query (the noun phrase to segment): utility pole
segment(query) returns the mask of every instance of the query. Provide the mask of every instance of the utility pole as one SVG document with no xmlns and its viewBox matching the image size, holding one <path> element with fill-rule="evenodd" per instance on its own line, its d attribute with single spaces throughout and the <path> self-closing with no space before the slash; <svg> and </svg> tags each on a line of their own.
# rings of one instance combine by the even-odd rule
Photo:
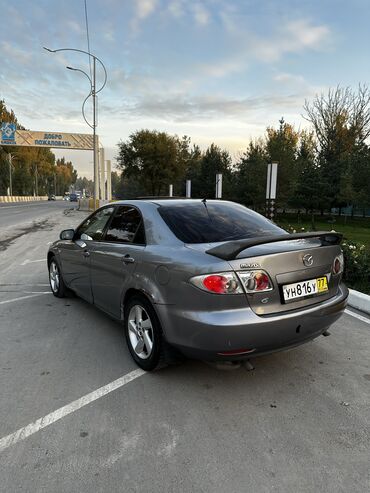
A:
<svg viewBox="0 0 370 493">
<path fill-rule="evenodd" d="M 43 48 L 47 51 L 53 53 L 64 51 L 71 51 L 85 54 L 89 56 L 89 60 L 93 59 L 93 63 L 92 78 L 87 74 L 83 70 L 71 67 L 67 67 L 65 68 L 83 73 L 89 79 L 91 91 L 87 97 L 86 97 L 82 106 L 82 114 L 85 121 L 93 131 L 93 151 L 94 173 L 94 197 L 95 201 L 94 206 L 94 210 L 96 207 L 96 202 L 99 198 L 99 139 L 96 133 L 97 121 L 97 104 L 96 106 L 97 94 L 105 87 L 107 80 L 107 71 L 102 61 L 93 54 L 88 51 L 71 48 L 65 48 L 53 50 L 46 47 Z M 93 124 L 89 123 L 85 116 L 84 109 L 84 105 L 91 95 L 93 102 Z M 104 80 L 100 88 L 97 91 L 96 84 L 96 60 L 100 63 L 104 73 Z"/>
<path fill-rule="evenodd" d="M 56 182 L 56 173 L 54 173 L 54 194 L 57 195 Z"/>
<path fill-rule="evenodd" d="M 12 154 L 10 153 L 8 153 L 9 169 L 9 188 L 10 196 L 12 196 Z"/>
<path fill-rule="evenodd" d="M 38 196 L 38 174 L 37 163 L 35 163 L 35 184 L 36 192 L 36 196 Z"/>
<path fill-rule="evenodd" d="M 97 199 L 99 199 L 99 155 L 98 157 L 99 147 L 98 137 L 96 134 L 96 128 L 97 124 L 96 119 L 96 58 L 97 57 L 93 56 L 93 70 L 92 87 L 93 109 L 93 150 L 94 172 L 94 197 L 95 201 L 94 205 L 94 209 L 96 209 Z"/>
</svg>

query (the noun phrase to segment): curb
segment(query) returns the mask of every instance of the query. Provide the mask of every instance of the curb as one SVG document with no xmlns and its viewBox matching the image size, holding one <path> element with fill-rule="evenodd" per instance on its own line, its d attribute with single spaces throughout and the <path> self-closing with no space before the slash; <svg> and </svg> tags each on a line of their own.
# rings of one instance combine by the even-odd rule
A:
<svg viewBox="0 0 370 493">
<path fill-rule="evenodd" d="M 349 289 L 349 292 L 348 305 L 352 307 L 365 313 L 370 315 L 370 296 L 352 289 Z"/>
</svg>

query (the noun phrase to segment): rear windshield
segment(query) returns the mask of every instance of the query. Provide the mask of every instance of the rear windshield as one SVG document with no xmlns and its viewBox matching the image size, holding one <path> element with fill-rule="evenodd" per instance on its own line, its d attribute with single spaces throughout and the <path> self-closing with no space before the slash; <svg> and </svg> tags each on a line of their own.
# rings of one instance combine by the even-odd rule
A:
<svg viewBox="0 0 370 493">
<path fill-rule="evenodd" d="M 208 203 L 198 202 L 200 203 L 190 203 L 166 205 L 159 207 L 159 213 L 176 237 L 185 243 L 207 243 L 228 241 L 267 235 L 284 233 L 285 231 L 274 224 L 259 214 L 247 208 L 237 204 L 208 202 Z"/>
</svg>

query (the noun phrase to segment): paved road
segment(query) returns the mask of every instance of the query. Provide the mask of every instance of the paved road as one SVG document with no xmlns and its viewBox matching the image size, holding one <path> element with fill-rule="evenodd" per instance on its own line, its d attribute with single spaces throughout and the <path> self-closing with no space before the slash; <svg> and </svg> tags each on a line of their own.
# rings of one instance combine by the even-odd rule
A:
<svg viewBox="0 0 370 493">
<path fill-rule="evenodd" d="M 68 202 L 62 201 L 38 201 L 36 202 L 14 203 L 0 203 L 0 241 L 3 237 L 4 231 L 12 228 L 32 225 L 34 221 L 41 221 L 51 215 L 55 215 L 56 210 L 62 210 L 68 207 L 73 207 L 73 205 Z"/>
<path fill-rule="evenodd" d="M 137 370 L 124 344 L 121 326 L 78 298 L 58 299 L 49 294 L 45 259 L 48 243 L 57 237 L 59 230 L 76 225 L 84 216 L 76 211 L 67 215 L 53 203 L 52 214 L 40 228 L 14 240 L 0 252 L 0 490 L 7 493 L 18 492 L 72 493 L 81 492 L 253 492 L 366 492 L 370 490 L 370 323 L 346 314 L 333 327 L 331 337 L 322 338 L 291 351 L 258 358 L 255 371 L 238 370 L 223 373 L 200 362 L 191 361 L 150 374 L 132 373 Z"/>
</svg>

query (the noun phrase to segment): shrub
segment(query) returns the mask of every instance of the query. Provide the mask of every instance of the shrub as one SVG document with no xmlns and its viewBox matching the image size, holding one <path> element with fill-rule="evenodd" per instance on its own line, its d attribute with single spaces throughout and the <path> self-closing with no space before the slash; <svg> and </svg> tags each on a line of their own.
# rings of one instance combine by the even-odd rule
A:
<svg viewBox="0 0 370 493">
<path fill-rule="evenodd" d="M 343 251 L 345 264 L 344 271 L 344 280 L 350 288 L 352 287 L 361 291 L 370 292 L 370 254 L 365 245 L 351 241 L 344 240 L 341 246 Z"/>
</svg>

